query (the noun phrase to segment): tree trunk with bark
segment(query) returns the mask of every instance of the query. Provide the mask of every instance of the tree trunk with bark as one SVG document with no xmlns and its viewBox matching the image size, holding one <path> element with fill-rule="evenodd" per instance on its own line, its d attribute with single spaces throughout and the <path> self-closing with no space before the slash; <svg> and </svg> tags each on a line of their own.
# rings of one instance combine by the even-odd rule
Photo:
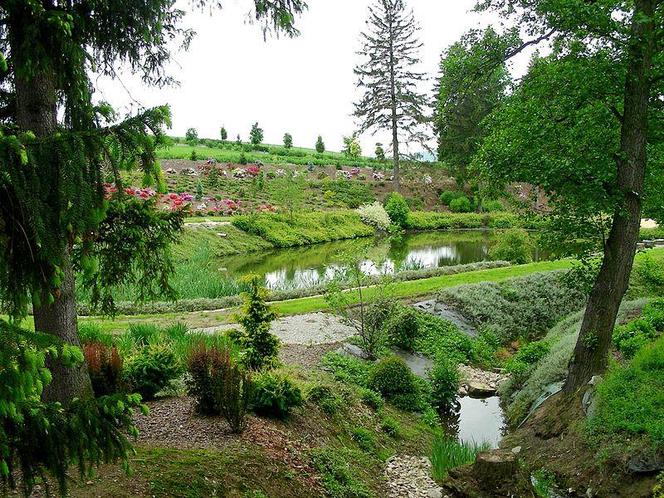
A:
<svg viewBox="0 0 664 498">
<path fill-rule="evenodd" d="M 614 213 L 612 226 L 605 244 L 603 262 L 588 301 L 579 336 L 569 367 L 569 374 L 563 390 L 568 393 L 573 393 L 586 384 L 593 375 L 604 372 L 608 362 L 608 353 L 619 307 L 627 289 L 635 255 L 641 219 L 641 204 L 647 159 L 647 127 L 648 103 L 651 89 L 650 74 L 652 68 L 654 24 L 653 19 L 656 0 L 636 0 L 632 21 L 630 45 L 628 53 L 628 64 L 624 95 L 624 111 L 622 119 L 620 152 L 617 158 L 617 182 L 619 190 L 624 198 Z"/>
<path fill-rule="evenodd" d="M 16 95 L 16 112 L 17 124 L 22 131 L 32 131 L 37 137 L 50 135 L 57 129 L 57 109 L 56 88 L 54 75 L 47 70 L 43 70 L 29 77 L 16 77 L 15 85 Z M 75 286 L 75 277 L 68 248 L 64 249 L 59 266 L 63 272 L 62 284 L 55 294 L 53 304 L 47 304 L 46 291 L 41 294 L 40 303 L 33 303 L 34 330 L 52 335 L 69 344 L 80 348 L 80 342 L 78 337 Z M 86 398 L 92 395 L 91 383 L 85 363 L 70 369 L 56 359 L 48 358 L 47 365 L 52 374 L 52 382 L 44 388 L 43 397 L 44 401 L 58 401 L 66 405 L 75 397 Z"/>
<path fill-rule="evenodd" d="M 397 104 L 395 73 L 395 65 L 392 28 L 392 22 L 390 18 L 389 22 L 390 30 L 390 77 L 391 118 L 392 132 L 393 166 L 393 176 L 394 188 L 396 192 L 400 192 L 400 176 L 399 153 L 398 127 Z"/>
</svg>

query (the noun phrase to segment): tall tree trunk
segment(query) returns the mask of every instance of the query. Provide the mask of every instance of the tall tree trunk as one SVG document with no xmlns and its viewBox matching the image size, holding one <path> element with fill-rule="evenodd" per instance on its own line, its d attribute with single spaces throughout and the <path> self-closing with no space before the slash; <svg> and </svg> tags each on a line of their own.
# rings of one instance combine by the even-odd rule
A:
<svg viewBox="0 0 664 498">
<path fill-rule="evenodd" d="M 400 192 L 400 176 L 399 153 L 398 127 L 397 110 L 396 82 L 395 81 L 395 66 L 393 42 L 394 35 L 392 28 L 392 19 L 391 15 L 388 19 L 388 23 L 390 27 L 390 59 L 389 63 L 390 67 L 390 88 L 391 110 L 392 134 L 393 164 L 393 176 L 394 188 L 396 192 Z"/>
<path fill-rule="evenodd" d="M 605 244 L 603 262 L 588 301 L 579 336 L 569 367 L 569 374 L 563 390 L 568 393 L 576 392 L 594 375 L 602 372 L 606 369 L 611 338 L 620 304 L 627 289 L 635 255 L 641 218 L 641 203 L 647 159 L 647 125 L 648 103 L 651 88 L 650 75 L 652 64 L 654 24 L 653 19 L 655 0 L 636 0 L 632 21 L 627 74 L 624 93 L 624 107 L 620 153 L 617 159 L 617 183 L 624 200 L 616 209 L 608 239 Z"/>
<path fill-rule="evenodd" d="M 29 78 L 17 76 L 15 82 L 17 113 L 17 124 L 22 131 L 31 131 L 37 136 L 48 136 L 57 129 L 57 107 L 56 92 L 53 74 L 45 69 Z M 35 330 L 54 335 L 66 343 L 80 347 L 80 342 L 78 337 L 75 288 L 75 279 L 68 247 L 61 256 L 60 267 L 64 273 L 62 283 L 52 304 L 48 304 L 44 297 L 40 298 L 41 306 L 33 301 L 33 311 Z M 67 404 L 75 397 L 89 397 L 92 393 L 91 383 L 85 363 L 73 368 L 66 368 L 58 359 L 48 358 L 48 366 L 52 373 L 52 381 L 44 390 L 43 395 L 44 401 L 57 401 Z"/>
</svg>

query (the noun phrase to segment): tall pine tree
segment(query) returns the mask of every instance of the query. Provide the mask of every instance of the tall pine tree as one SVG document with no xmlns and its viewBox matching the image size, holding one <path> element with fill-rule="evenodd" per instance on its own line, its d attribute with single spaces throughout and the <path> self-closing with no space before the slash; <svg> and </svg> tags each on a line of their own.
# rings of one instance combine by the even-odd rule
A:
<svg viewBox="0 0 664 498">
<path fill-rule="evenodd" d="M 395 188 L 399 190 L 399 181 L 400 141 L 409 140 L 418 135 L 418 127 L 424 120 L 425 96 L 417 91 L 417 83 L 425 79 L 425 74 L 416 71 L 415 67 L 420 61 L 418 53 L 422 45 L 416 37 L 419 27 L 414 18 L 412 10 L 407 10 L 404 0 L 377 0 L 375 4 L 370 6 L 366 32 L 362 33 L 363 49 L 359 54 L 367 58 L 353 70 L 358 77 L 357 87 L 364 89 L 364 94 L 360 101 L 356 103 L 354 115 L 361 120 L 360 132 L 370 131 L 390 130 L 392 138 L 392 151 Z"/>
</svg>

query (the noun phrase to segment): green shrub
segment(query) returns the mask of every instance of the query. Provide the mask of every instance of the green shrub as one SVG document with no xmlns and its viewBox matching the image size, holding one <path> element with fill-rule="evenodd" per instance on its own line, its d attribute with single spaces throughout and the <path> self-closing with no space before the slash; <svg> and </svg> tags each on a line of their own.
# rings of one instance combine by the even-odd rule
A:
<svg viewBox="0 0 664 498">
<path fill-rule="evenodd" d="M 422 411 L 421 416 L 422 421 L 428 426 L 432 428 L 440 428 L 441 422 L 440 415 L 433 407 L 429 406 Z"/>
<path fill-rule="evenodd" d="M 262 279 L 256 275 L 248 275 L 242 280 L 248 285 L 249 289 L 243 296 L 245 302 L 241 314 L 236 318 L 244 329 L 244 333 L 239 335 L 236 339 L 245 349 L 243 353 L 243 361 L 248 368 L 255 369 L 276 365 L 280 344 L 279 339 L 270 332 L 270 324 L 277 316 L 266 303 L 267 291 L 262 285 Z"/>
<path fill-rule="evenodd" d="M 380 360 L 373 366 L 368 381 L 368 387 L 382 394 L 386 399 L 391 400 L 398 395 L 408 395 L 417 394 L 412 372 L 403 360 L 395 356 L 391 356 Z"/>
<path fill-rule="evenodd" d="M 511 385 L 511 389 L 519 388 L 527 378 L 532 367 L 548 354 L 550 350 L 550 344 L 544 341 L 534 341 L 521 347 L 516 354 L 505 363 L 505 368 L 511 375 L 510 381 Z"/>
<path fill-rule="evenodd" d="M 416 310 L 409 306 L 398 305 L 393 308 L 391 315 L 385 324 L 388 341 L 394 346 L 411 351 L 415 348 L 415 342 L 418 337 L 419 331 L 419 325 L 418 314 Z"/>
<path fill-rule="evenodd" d="M 448 207 L 452 201 L 465 195 L 461 192 L 453 191 L 443 191 L 440 195 L 440 202 Z"/>
<path fill-rule="evenodd" d="M 273 372 L 261 372 L 254 377 L 254 397 L 252 405 L 253 410 L 258 414 L 281 419 L 286 418 L 293 408 L 301 406 L 303 401 L 300 389 L 285 375 Z"/>
<path fill-rule="evenodd" d="M 159 329 L 155 325 L 149 324 L 136 323 L 129 326 L 127 333 L 135 345 L 140 346 L 145 346 L 154 342 L 159 334 Z"/>
<path fill-rule="evenodd" d="M 375 451 L 375 440 L 372 432 L 365 428 L 359 427 L 352 430 L 351 434 L 351 438 L 355 441 L 362 450 L 370 453 Z"/>
<path fill-rule="evenodd" d="M 454 213 L 468 213 L 472 211 L 473 207 L 471 202 L 466 196 L 462 196 L 454 199 L 449 203 L 449 209 Z"/>
<path fill-rule="evenodd" d="M 307 399 L 320 407 L 323 412 L 329 415 L 334 415 L 340 410 L 343 405 L 343 401 L 341 397 L 337 395 L 331 387 L 327 385 L 316 385 L 309 390 L 307 397 Z"/>
<path fill-rule="evenodd" d="M 402 195 L 396 192 L 392 192 L 387 198 L 385 204 L 385 209 L 387 212 L 392 223 L 400 227 L 405 227 L 408 219 L 409 207 L 406 201 Z"/>
<path fill-rule="evenodd" d="M 643 435 L 649 439 L 657 452 L 664 449 L 664 389 L 664 337 L 660 337 L 657 341 L 640 349 L 627 365 L 613 365 L 606 377 L 597 387 L 596 395 L 597 403 L 594 415 L 589 421 L 589 426 L 592 432 L 600 436 L 607 436 L 620 434 L 635 435 Z"/>
<path fill-rule="evenodd" d="M 432 388 L 432 404 L 440 409 L 449 408 L 456 398 L 459 387 L 460 379 L 456 364 L 452 361 L 446 358 L 439 358 L 429 373 L 429 378 Z"/>
<path fill-rule="evenodd" d="M 491 258 L 495 260 L 508 261 L 517 264 L 525 264 L 531 262 L 534 249 L 534 245 L 528 233 L 522 229 L 512 229 L 499 234 L 497 242 L 490 250 L 489 254 Z"/>
<path fill-rule="evenodd" d="M 150 400 L 154 399 L 155 395 L 169 384 L 174 379 L 178 376 L 179 372 L 175 356 L 171 350 L 165 345 L 159 345 L 153 344 L 143 348 L 136 354 L 128 359 L 125 363 L 124 372 L 124 379 L 131 391 L 138 392 L 144 400 Z"/>
<path fill-rule="evenodd" d="M 486 282 L 446 289 L 439 293 L 439 299 L 453 307 L 481 329 L 487 329 L 497 335 L 503 344 L 519 338 L 530 340 L 537 340 L 561 318 L 585 306 L 586 295 L 572 289 L 561 283 L 561 272 L 545 272 L 500 282 Z"/>
<path fill-rule="evenodd" d="M 388 416 L 384 416 L 381 420 L 381 424 L 380 426 L 382 431 L 388 435 L 394 438 L 398 438 L 400 434 L 401 429 L 399 423 L 393 418 Z"/>
<path fill-rule="evenodd" d="M 348 462 L 348 458 L 361 458 L 361 453 L 346 456 L 341 451 L 330 448 L 322 448 L 312 451 L 312 462 L 314 467 L 321 475 L 324 488 L 331 498 L 368 498 L 372 495 L 362 482 L 359 481 L 351 470 L 351 466 Z"/>
<path fill-rule="evenodd" d="M 362 402 L 366 405 L 375 410 L 378 410 L 382 408 L 384 404 L 384 401 L 381 394 L 371 389 L 365 388 L 359 388 L 358 393 Z"/>
<path fill-rule="evenodd" d="M 656 337 L 657 331 L 647 319 L 642 318 L 621 326 L 616 327 L 613 333 L 613 342 L 616 348 L 627 358 L 631 358 L 635 355 L 637 351 L 650 342 Z"/>
<path fill-rule="evenodd" d="M 643 313 L 643 317 L 659 332 L 664 331 L 664 299 L 656 299 L 649 302 L 644 308 Z"/>
<path fill-rule="evenodd" d="M 460 442 L 454 439 L 441 436 L 435 436 L 433 444 L 431 457 L 432 471 L 434 479 L 440 482 L 445 478 L 449 470 L 461 466 L 474 462 L 478 453 L 489 449 L 489 445 L 485 443 L 472 443 Z"/>
<path fill-rule="evenodd" d="M 500 212 L 505 211 L 505 209 L 502 203 L 498 200 L 487 200 L 482 203 L 482 207 L 485 212 Z"/>
</svg>

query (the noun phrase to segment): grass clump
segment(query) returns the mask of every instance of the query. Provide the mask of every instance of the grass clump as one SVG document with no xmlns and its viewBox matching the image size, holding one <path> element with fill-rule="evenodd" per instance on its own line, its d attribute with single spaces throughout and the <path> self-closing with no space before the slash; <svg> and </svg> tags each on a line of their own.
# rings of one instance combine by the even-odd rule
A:
<svg viewBox="0 0 664 498">
<path fill-rule="evenodd" d="M 592 433 L 600 437 L 618 434 L 644 435 L 657 450 L 664 449 L 664 389 L 664 337 L 661 337 L 653 343 L 641 348 L 630 362 L 624 365 L 614 364 L 605 378 L 597 387 L 597 405 L 594 415 L 589 421 L 589 427 Z"/>
<path fill-rule="evenodd" d="M 314 451 L 312 455 L 312 461 L 315 469 L 321 474 L 323 485 L 330 497 L 335 498 L 369 498 L 371 495 L 369 490 L 361 481 L 357 479 L 352 470 L 348 458 L 363 458 L 362 456 L 354 455 L 347 455 L 344 452 L 330 448 L 323 448 Z"/>
<path fill-rule="evenodd" d="M 460 442 L 454 439 L 438 435 L 434 439 L 431 456 L 432 471 L 434 479 L 440 482 L 446 477 L 449 470 L 461 466 L 474 462 L 478 453 L 489 449 L 488 443 Z"/>
</svg>

